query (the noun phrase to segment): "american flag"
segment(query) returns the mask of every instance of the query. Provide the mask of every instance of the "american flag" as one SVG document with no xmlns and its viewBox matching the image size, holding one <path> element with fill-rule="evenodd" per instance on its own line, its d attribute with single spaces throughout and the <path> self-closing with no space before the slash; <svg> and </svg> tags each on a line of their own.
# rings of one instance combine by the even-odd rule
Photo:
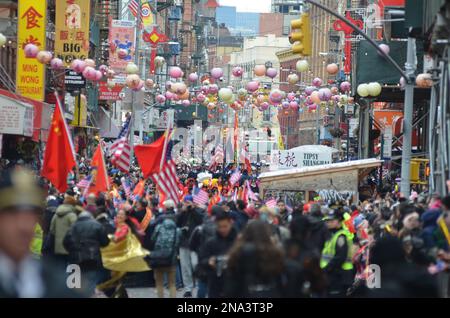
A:
<svg viewBox="0 0 450 318">
<path fill-rule="evenodd" d="M 138 12 L 140 8 L 140 1 L 138 0 L 131 0 L 128 5 L 128 7 L 130 11 L 134 17 L 137 17 Z"/>
<path fill-rule="evenodd" d="M 258 197 L 257 196 L 252 190 L 250 186 L 250 184 L 248 180 L 246 181 L 247 191 L 248 198 L 252 200 L 253 201 L 258 201 Z"/>
<path fill-rule="evenodd" d="M 237 183 L 240 179 L 242 175 L 240 171 L 239 170 L 238 168 L 231 176 L 229 182 L 230 180 L 230 184 L 233 185 Z"/>
<path fill-rule="evenodd" d="M 129 172 L 130 168 L 131 158 L 131 146 L 129 142 L 131 115 L 125 123 L 120 132 L 117 140 L 110 146 L 109 151 L 110 155 L 112 155 L 111 162 L 117 168 L 124 172 Z"/>
<path fill-rule="evenodd" d="M 206 204 L 209 200 L 209 196 L 207 192 L 202 189 L 200 189 L 197 194 L 196 193 L 193 197 L 193 202 L 200 205 L 206 205 Z"/>
<path fill-rule="evenodd" d="M 223 146 L 220 144 L 215 147 L 215 151 L 211 161 L 210 169 L 213 169 L 215 166 L 223 161 L 224 155 Z"/>
<path fill-rule="evenodd" d="M 89 187 L 91 182 L 91 177 L 90 175 L 86 177 L 82 179 L 82 180 L 78 182 L 77 187 L 80 188 L 84 189 Z"/>
<path fill-rule="evenodd" d="M 128 182 L 125 178 L 126 177 L 122 177 L 121 180 L 122 186 L 124 190 L 127 197 L 129 197 L 131 194 L 131 188 Z"/>
<path fill-rule="evenodd" d="M 158 186 L 159 190 L 167 200 L 172 199 L 177 205 L 180 201 L 179 197 L 178 188 L 179 180 L 177 174 L 175 161 L 172 158 L 171 154 L 173 146 L 173 142 L 169 140 L 167 146 L 166 153 L 161 171 L 159 173 L 155 173 L 151 176 L 154 183 Z M 170 139 L 170 133 L 168 133 L 166 138 Z"/>
<path fill-rule="evenodd" d="M 277 200 L 273 199 L 271 199 L 267 201 L 266 200 L 265 204 L 268 208 L 272 208 L 272 209 L 276 207 L 277 205 Z"/>
</svg>

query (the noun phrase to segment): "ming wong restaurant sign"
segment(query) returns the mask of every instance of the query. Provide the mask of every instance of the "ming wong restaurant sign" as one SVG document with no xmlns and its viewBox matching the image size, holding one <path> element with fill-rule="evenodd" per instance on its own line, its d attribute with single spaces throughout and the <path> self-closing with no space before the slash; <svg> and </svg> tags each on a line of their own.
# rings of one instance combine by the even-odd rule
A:
<svg viewBox="0 0 450 318">
<path fill-rule="evenodd" d="M 39 47 L 40 50 L 44 50 L 46 41 L 46 0 L 20 0 L 18 8 L 18 34 L 17 67 L 16 78 L 17 92 L 21 95 L 37 101 L 43 101 L 45 90 L 45 66 L 37 61 L 35 58 L 26 58 L 24 51 L 24 47 L 28 44 L 33 44 Z"/>
<path fill-rule="evenodd" d="M 56 15 L 55 46 L 55 54 L 64 61 L 66 66 L 70 65 L 71 61 L 75 59 L 84 59 L 88 57 L 89 49 L 89 37 L 90 15 L 90 0 L 56 0 Z"/>
</svg>

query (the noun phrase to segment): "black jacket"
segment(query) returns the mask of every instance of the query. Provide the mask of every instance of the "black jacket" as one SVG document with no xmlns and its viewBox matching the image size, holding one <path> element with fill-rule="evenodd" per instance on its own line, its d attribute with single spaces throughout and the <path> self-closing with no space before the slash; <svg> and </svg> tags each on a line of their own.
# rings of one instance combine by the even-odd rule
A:
<svg viewBox="0 0 450 318">
<path fill-rule="evenodd" d="M 233 228 L 227 237 L 221 237 L 218 233 L 210 239 L 201 247 L 199 255 L 199 265 L 206 269 L 208 280 L 208 292 L 210 298 L 215 298 L 224 297 L 224 288 L 226 264 L 226 258 L 227 254 L 234 243 L 237 236 L 237 230 Z M 212 268 L 208 263 L 211 257 L 216 257 L 216 267 Z"/>
<path fill-rule="evenodd" d="M 243 230 L 248 222 L 249 218 L 248 214 L 241 210 L 234 210 L 230 211 L 230 213 L 233 218 L 234 222 L 234 225 L 239 232 Z"/>
<path fill-rule="evenodd" d="M 64 247 L 69 253 L 69 261 L 74 264 L 78 264 L 83 267 L 88 268 L 97 269 L 102 267 L 102 262 L 100 248 L 109 245 L 109 239 L 103 226 L 90 216 L 86 216 L 81 214 L 77 221 L 76 221 L 67 233 L 63 241 Z"/>
<path fill-rule="evenodd" d="M 311 224 L 311 234 L 309 238 L 308 237 L 309 246 L 310 246 L 316 249 L 320 253 L 322 252 L 325 242 L 331 237 L 330 232 L 327 227 L 323 220 L 322 221 L 320 217 L 318 217 L 310 215 L 307 217 Z"/>
<path fill-rule="evenodd" d="M 180 246 L 185 248 L 189 247 L 189 240 L 195 228 L 202 223 L 204 219 L 204 215 L 201 209 L 197 208 L 193 208 L 186 211 L 182 211 L 177 215 L 176 220 L 177 227 L 181 229 L 181 239 Z"/>
</svg>

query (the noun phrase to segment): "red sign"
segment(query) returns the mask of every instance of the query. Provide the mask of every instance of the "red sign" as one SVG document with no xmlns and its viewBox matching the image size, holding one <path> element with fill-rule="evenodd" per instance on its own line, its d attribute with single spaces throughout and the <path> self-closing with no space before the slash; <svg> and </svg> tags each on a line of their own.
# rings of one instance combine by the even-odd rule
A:
<svg viewBox="0 0 450 318">
<path fill-rule="evenodd" d="M 121 90 L 122 92 L 122 87 L 117 85 L 116 85 L 112 88 L 108 87 L 106 82 L 100 82 L 99 85 L 99 100 L 111 100 L 116 101 L 121 99 L 120 96 Z"/>
</svg>

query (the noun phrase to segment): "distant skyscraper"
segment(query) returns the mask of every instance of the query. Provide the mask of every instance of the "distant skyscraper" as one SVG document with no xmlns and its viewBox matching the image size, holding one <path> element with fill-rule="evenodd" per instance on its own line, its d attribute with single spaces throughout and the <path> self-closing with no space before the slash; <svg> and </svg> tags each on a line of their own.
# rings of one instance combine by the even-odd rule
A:
<svg viewBox="0 0 450 318">
<path fill-rule="evenodd" d="M 291 14 L 294 12 L 300 12 L 301 10 L 301 6 L 303 5 L 303 1 L 301 0 L 272 0 L 272 12 L 276 13 Z"/>
</svg>

